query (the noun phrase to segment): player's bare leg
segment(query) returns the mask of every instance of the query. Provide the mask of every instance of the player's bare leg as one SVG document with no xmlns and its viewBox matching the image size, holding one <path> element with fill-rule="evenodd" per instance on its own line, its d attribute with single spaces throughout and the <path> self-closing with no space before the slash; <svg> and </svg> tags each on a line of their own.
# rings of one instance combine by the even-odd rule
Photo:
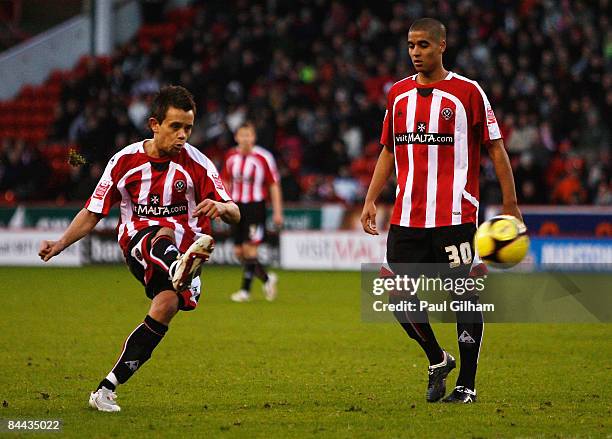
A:
<svg viewBox="0 0 612 439">
<path fill-rule="evenodd" d="M 174 230 L 170 228 L 166 227 L 163 227 L 159 229 L 155 235 L 155 237 L 163 236 L 167 236 L 173 240 L 171 241 L 175 241 L 175 239 Z"/>
<path fill-rule="evenodd" d="M 245 262 L 244 261 L 244 258 L 242 249 L 242 245 L 238 245 L 234 246 L 234 253 L 237 260 L 241 263 Z"/>
<path fill-rule="evenodd" d="M 175 291 L 168 290 L 160 293 L 153 299 L 148 315 L 157 321 L 167 326 L 168 326 L 171 320 L 177 313 L 179 308 L 178 307 L 179 302 L 178 297 Z"/>
</svg>

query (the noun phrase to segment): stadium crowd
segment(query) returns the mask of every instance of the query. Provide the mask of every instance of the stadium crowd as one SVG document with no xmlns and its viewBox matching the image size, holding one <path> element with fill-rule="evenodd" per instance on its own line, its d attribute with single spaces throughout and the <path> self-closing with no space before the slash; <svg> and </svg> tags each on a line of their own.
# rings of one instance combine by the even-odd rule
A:
<svg viewBox="0 0 612 439">
<path fill-rule="evenodd" d="M 612 33 L 607 13 L 610 1 L 499 0 L 495 1 L 354 2 L 307 0 L 297 2 L 199 1 L 176 15 L 169 25 L 149 25 L 157 32 L 143 33 L 116 50 L 108 61 L 88 60 L 82 75 L 69 77 L 64 83 L 49 141 L 76 144 L 90 164 L 75 169 L 61 187 L 45 184 L 53 175 L 32 145 L 6 140 L 0 143 L 0 190 L 17 189 L 21 200 L 52 196 L 39 188 L 50 187 L 65 200 L 84 200 L 101 174 L 103 164 L 115 150 L 149 135 L 146 123 L 151 96 L 165 83 L 182 84 L 194 93 L 199 110 L 190 143 L 198 146 L 218 164 L 233 141 L 232 132 L 247 118 L 256 122 L 259 144 L 273 151 L 279 163 L 285 200 L 361 202 L 380 149 L 378 141 L 384 112 L 386 90 L 397 80 L 412 74 L 406 40 L 407 28 L 416 17 L 433 16 L 448 24 L 447 68 L 479 81 L 488 95 L 500 123 L 515 174 L 520 204 L 612 204 L 609 115 L 612 111 Z M 498 186 L 492 165 L 485 152 L 482 158 L 481 198 L 483 203 L 499 202 Z M 390 183 L 382 197 L 392 203 L 395 189 Z"/>
</svg>

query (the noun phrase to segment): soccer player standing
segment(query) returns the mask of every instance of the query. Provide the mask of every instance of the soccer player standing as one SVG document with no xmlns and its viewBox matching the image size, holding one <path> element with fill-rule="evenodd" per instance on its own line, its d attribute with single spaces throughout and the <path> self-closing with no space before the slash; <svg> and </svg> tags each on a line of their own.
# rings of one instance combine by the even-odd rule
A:
<svg viewBox="0 0 612 439">
<path fill-rule="evenodd" d="M 124 383 L 151 357 L 153 351 L 167 332 L 169 323 L 179 310 L 194 310 L 200 295 L 200 265 L 207 260 L 214 248 L 214 240 L 209 236 L 211 219 L 220 218 L 227 223 L 237 223 L 240 218 L 239 209 L 227 193 L 214 165 L 206 156 L 187 142 L 193 126 L 196 108 L 191 94 L 183 87 L 171 86 L 162 89 L 153 101 L 149 123 L 154 137 L 130 145 L 117 152 L 110 160 L 92 195 L 58 241 L 42 241 L 39 255 L 45 262 L 92 231 L 101 218 L 107 215 L 114 204 L 120 202 L 120 219 L 117 228 L 119 243 L 131 273 L 144 285 L 146 294 L 151 300 L 151 306 L 143 322 L 132 331 L 125 342 L 119 358 L 108 375 L 101 381 L 96 391 L 90 394 L 89 405 L 101 411 L 114 412 L 121 411 L 116 402 L 115 387 Z"/>
<path fill-rule="evenodd" d="M 277 294 L 277 274 L 267 272 L 258 258 L 258 246 L 264 240 L 265 232 L 266 210 L 265 201 L 269 194 L 272 204 L 274 224 L 278 227 L 283 225 L 282 198 L 277 167 L 273 155 L 265 149 L 256 145 L 256 133 L 254 125 L 249 122 L 245 122 L 238 129 L 235 134 L 237 146 L 231 149 L 226 156 L 222 176 L 230 188 L 232 196 L 240 208 L 241 216 L 240 223 L 233 226 L 232 233 L 235 245 L 234 250 L 236 256 L 244 265 L 241 289 L 230 296 L 234 302 L 245 302 L 250 300 L 250 290 L 253 276 L 258 277 L 263 283 L 263 288 L 266 299 L 270 301 L 274 300 Z"/>
<path fill-rule="evenodd" d="M 389 90 L 380 143 L 384 146 L 377 161 L 360 220 L 366 233 L 377 235 L 375 200 L 395 168 L 397 176 L 396 198 L 387 241 L 387 262 L 394 273 L 405 269 L 404 264 L 436 263 L 445 265 L 452 276 L 468 276 L 473 260 L 473 238 L 476 228 L 479 199 L 479 181 L 480 148 L 484 143 L 493 162 L 502 190 L 504 213 L 522 219 L 517 203 L 511 167 L 493 110 L 484 92 L 477 83 L 444 68 L 443 55 L 446 48 L 446 30 L 443 24 L 431 17 L 414 21 L 408 33 L 409 54 L 417 73 L 394 84 Z M 469 403 L 476 401 L 475 378 L 483 331 L 483 320 L 481 311 L 457 311 L 456 316 L 461 366 L 455 389 L 444 401 Z M 406 333 L 418 342 L 425 352 L 430 363 L 427 402 L 439 401 L 444 395 L 446 377 L 455 366 L 455 359 L 440 347 L 429 323 L 426 312 L 419 315 L 395 314 Z M 467 299 L 477 305 L 479 297 L 474 293 Z"/>
</svg>

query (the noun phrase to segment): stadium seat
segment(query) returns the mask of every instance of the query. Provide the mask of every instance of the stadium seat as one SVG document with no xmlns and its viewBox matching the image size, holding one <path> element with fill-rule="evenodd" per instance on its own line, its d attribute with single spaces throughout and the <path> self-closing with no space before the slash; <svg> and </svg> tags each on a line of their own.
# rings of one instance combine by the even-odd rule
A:
<svg viewBox="0 0 612 439">
<path fill-rule="evenodd" d="M 189 7 L 185 7 L 183 8 L 178 8 L 168 12 L 166 16 L 169 21 L 176 24 L 178 26 L 183 26 L 191 24 L 193 21 L 197 12 L 195 8 Z"/>
</svg>

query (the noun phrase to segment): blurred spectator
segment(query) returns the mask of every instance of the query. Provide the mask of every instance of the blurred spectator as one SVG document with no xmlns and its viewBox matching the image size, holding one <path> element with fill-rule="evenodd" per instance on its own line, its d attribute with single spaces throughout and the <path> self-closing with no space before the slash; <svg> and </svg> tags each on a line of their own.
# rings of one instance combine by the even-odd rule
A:
<svg viewBox="0 0 612 439">
<path fill-rule="evenodd" d="M 538 140 L 538 132 L 534 122 L 536 118 L 530 117 L 526 114 L 520 114 L 518 118 L 518 122 L 517 126 L 513 128 L 507 142 L 507 148 L 509 153 L 518 153 L 532 149 Z"/>
<path fill-rule="evenodd" d="M 17 199 L 24 200 L 40 200 L 52 195 L 47 193 L 46 183 L 50 174 L 48 165 L 41 157 L 37 149 L 27 146 L 23 141 L 19 141 L 12 142 L 5 139 L 0 145 L 0 191 L 5 191 L 9 190 L 13 192 Z"/>
<path fill-rule="evenodd" d="M 554 203 L 570 205 L 583 204 L 587 198 L 587 193 L 581 182 L 580 176 L 583 166 L 583 161 L 576 157 L 570 157 L 566 163 L 565 175 L 559 180 L 557 182 L 554 188 L 552 196 L 552 202 Z"/>
<path fill-rule="evenodd" d="M 525 152 L 521 154 L 519 166 L 514 170 L 515 182 L 519 204 L 540 204 L 545 202 L 545 190 L 544 181 L 541 168 L 537 166 L 534 160 L 533 153 Z"/>
<path fill-rule="evenodd" d="M 138 94 L 133 97 L 132 101 L 129 105 L 127 111 L 129 118 L 133 126 L 144 133 L 147 128 L 147 124 L 150 113 L 149 111 L 154 95 L 155 94 L 148 94 L 144 95 Z"/>
<path fill-rule="evenodd" d="M 594 205 L 603 205 L 608 206 L 612 205 L 612 184 L 609 180 L 608 182 L 602 180 L 599 184 L 597 188 L 597 192 L 594 201 Z"/>
<path fill-rule="evenodd" d="M 94 163 L 94 164 L 81 167 L 72 167 L 70 178 L 67 183 L 67 200 L 81 200 L 89 198 L 91 195 L 102 175 L 104 169 L 102 165 L 98 163 Z"/>
</svg>

